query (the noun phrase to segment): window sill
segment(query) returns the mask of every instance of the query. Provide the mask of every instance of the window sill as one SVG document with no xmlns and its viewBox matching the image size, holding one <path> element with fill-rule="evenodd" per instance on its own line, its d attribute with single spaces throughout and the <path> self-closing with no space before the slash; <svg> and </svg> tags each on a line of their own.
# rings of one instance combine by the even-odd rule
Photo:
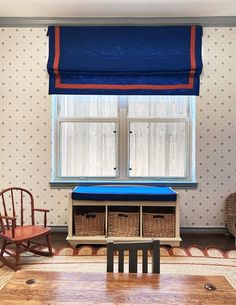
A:
<svg viewBox="0 0 236 305">
<path fill-rule="evenodd" d="M 121 180 L 117 181 L 105 180 L 101 181 L 93 180 L 89 180 L 83 181 L 79 180 L 77 181 L 50 181 L 49 183 L 51 188 L 66 188 L 70 189 L 76 186 L 81 185 L 85 185 L 83 186 L 90 185 L 100 185 L 104 184 L 109 185 L 107 184 L 113 185 L 111 184 L 117 185 L 121 185 L 119 184 L 126 185 L 139 185 L 160 186 L 166 186 L 185 189 L 188 188 L 197 188 L 198 183 L 197 182 L 185 181 L 177 181 L 179 182 L 173 181 L 133 181 Z"/>
</svg>

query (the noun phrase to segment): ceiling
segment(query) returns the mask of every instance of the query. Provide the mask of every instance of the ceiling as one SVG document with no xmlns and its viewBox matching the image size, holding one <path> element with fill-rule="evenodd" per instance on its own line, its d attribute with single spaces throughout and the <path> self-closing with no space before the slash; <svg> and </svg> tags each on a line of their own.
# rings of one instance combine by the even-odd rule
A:
<svg viewBox="0 0 236 305">
<path fill-rule="evenodd" d="M 0 17 L 60 17 L 64 18 L 68 17 L 79 18 L 99 18 L 118 17 L 122 18 L 153 17 L 185 17 L 228 16 L 236 16 L 236 0 L 0 0 Z"/>
</svg>

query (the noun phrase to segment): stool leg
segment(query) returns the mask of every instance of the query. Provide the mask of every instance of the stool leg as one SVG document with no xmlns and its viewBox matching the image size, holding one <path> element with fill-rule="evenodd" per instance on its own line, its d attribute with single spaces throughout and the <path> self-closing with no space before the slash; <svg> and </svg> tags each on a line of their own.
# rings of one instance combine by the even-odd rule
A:
<svg viewBox="0 0 236 305">
<path fill-rule="evenodd" d="M 113 272 L 114 270 L 114 255 L 113 242 L 108 241 L 107 244 L 107 272 Z"/>
<path fill-rule="evenodd" d="M 159 275 L 160 271 L 160 242 L 159 240 L 155 240 L 154 242 L 153 240 L 153 249 L 152 266 L 152 272 L 154 273 L 158 273 Z"/>
</svg>

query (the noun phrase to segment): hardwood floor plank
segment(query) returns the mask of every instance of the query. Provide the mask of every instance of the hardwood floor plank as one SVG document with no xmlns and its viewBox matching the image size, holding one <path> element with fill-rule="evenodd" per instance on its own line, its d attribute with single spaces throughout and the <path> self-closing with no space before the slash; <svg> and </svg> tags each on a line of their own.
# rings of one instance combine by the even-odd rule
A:
<svg viewBox="0 0 236 305">
<path fill-rule="evenodd" d="M 186 248 L 193 245 L 197 245 L 200 247 L 205 248 L 212 245 L 217 248 L 218 248 L 223 251 L 235 250 L 236 248 L 235 244 L 235 240 L 233 236 L 228 234 L 204 234 L 198 233 L 192 234 L 188 233 L 182 233 L 181 235 L 182 241 L 180 245 L 181 247 Z M 66 240 L 66 238 L 68 234 L 64 232 L 52 232 L 51 236 L 52 240 L 52 246 L 57 249 L 63 248 L 70 245 Z M 100 245 L 94 245 L 92 246 L 96 249 L 100 247 L 102 246 Z M 2 242 L 0 239 L 0 246 Z"/>
</svg>

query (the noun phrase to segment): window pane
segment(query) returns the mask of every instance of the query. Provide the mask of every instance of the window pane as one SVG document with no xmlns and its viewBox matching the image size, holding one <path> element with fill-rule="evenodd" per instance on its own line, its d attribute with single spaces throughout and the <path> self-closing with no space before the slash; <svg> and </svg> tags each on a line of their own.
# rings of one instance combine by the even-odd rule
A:
<svg viewBox="0 0 236 305">
<path fill-rule="evenodd" d="M 61 176 L 112 176 L 116 176 L 116 133 L 113 132 L 116 130 L 116 123 L 98 123 L 62 122 L 60 130 L 60 152 Z"/>
<path fill-rule="evenodd" d="M 58 104 L 59 116 L 64 117 L 68 116 L 71 117 L 75 116 L 80 117 L 117 117 L 118 96 L 100 96 L 96 95 L 92 96 L 88 95 L 62 95 L 57 97 L 58 99 Z"/>
<path fill-rule="evenodd" d="M 130 123 L 130 132 L 129 157 L 131 170 L 129 171 L 130 177 L 145 177 L 149 176 L 154 177 L 185 177 L 186 147 L 186 128 L 184 122 L 152 123 L 139 123 Z"/>
<path fill-rule="evenodd" d="M 184 117 L 188 117 L 189 113 L 188 106 L 189 100 L 189 96 L 128 96 L 128 116 L 131 117 L 171 117 L 180 118 Z"/>
</svg>

